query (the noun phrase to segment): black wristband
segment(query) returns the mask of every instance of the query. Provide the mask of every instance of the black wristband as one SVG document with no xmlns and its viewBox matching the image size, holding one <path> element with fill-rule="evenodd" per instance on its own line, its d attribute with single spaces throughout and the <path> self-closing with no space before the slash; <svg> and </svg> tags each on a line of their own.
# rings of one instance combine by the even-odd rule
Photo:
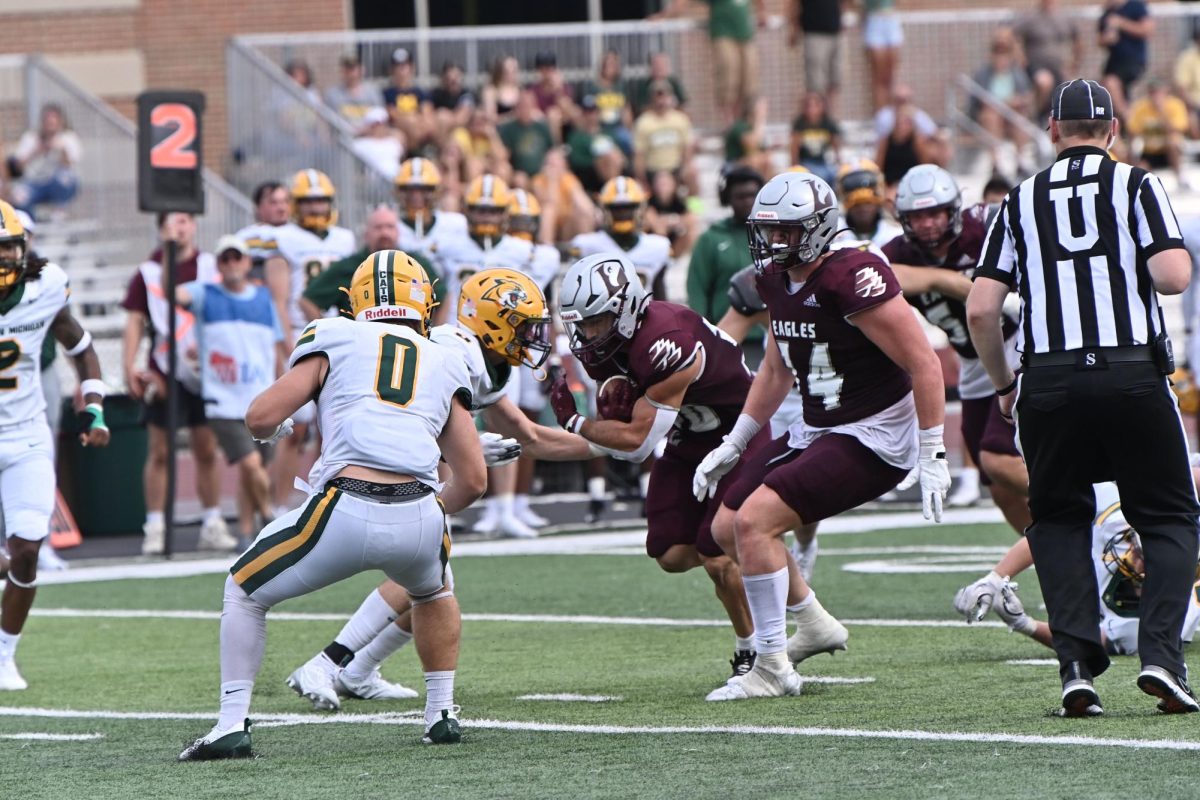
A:
<svg viewBox="0 0 1200 800">
<path fill-rule="evenodd" d="M 996 391 L 996 395 L 1000 397 L 1006 396 L 1015 391 L 1018 385 L 1018 378 L 1014 377 L 1013 381 L 1005 387 Z"/>
</svg>

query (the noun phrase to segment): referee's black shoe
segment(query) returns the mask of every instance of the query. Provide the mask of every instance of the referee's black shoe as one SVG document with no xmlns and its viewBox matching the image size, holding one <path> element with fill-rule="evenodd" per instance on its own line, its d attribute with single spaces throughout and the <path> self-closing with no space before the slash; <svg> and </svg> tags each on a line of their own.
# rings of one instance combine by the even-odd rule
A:
<svg viewBox="0 0 1200 800">
<path fill-rule="evenodd" d="M 1100 716 L 1103 712 L 1099 697 L 1093 685 L 1091 675 L 1080 662 L 1069 662 L 1061 671 L 1063 679 L 1062 706 L 1061 716 L 1073 718 Z"/>
<path fill-rule="evenodd" d="M 1137 677 L 1137 686 L 1145 693 L 1159 698 L 1158 709 L 1166 714 L 1190 713 L 1200 711 L 1200 705 L 1186 680 L 1161 667 L 1155 666 L 1146 666 Z"/>
</svg>

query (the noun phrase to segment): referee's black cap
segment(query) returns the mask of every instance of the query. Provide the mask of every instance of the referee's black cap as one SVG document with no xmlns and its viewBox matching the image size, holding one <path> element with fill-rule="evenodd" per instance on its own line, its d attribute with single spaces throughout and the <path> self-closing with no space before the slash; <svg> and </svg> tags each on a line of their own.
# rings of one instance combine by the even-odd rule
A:
<svg viewBox="0 0 1200 800">
<path fill-rule="evenodd" d="M 1074 79 L 1060 84 L 1053 92 L 1051 110 L 1051 117 L 1056 120 L 1112 120 L 1114 115 L 1112 99 L 1107 89 L 1096 81 L 1083 79 Z"/>
</svg>

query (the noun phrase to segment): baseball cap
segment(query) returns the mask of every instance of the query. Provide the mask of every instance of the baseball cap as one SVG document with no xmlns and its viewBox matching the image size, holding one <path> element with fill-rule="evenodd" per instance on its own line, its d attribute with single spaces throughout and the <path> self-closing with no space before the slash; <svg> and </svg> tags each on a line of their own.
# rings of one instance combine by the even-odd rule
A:
<svg viewBox="0 0 1200 800">
<path fill-rule="evenodd" d="M 227 251 L 233 250 L 244 256 L 250 253 L 244 241 L 236 235 L 228 234 L 221 237 L 218 241 L 215 249 L 215 253 L 218 257 Z"/>
<path fill-rule="evenodd" d="M 411 59 L 411 55 L 408 49 L 399 46 L 398 48 L 394 49 L 391 55 L 391 61 L 392 65 L 400 65 L 410 63 Z"/>
<path fill-rule="evenodd" d="M 549 51 L 541 51 L 535 57 L 534 68 L 549 67 L 556 66 L 557 62 L 556 53 Z"/>
<path fill-rule="evenodd" d="M 587 111 L 594 110 L 598 108 L 596 96 L 592 94 L 587 94 L 582 97 L 580 101 L 580 105 L 582 109 Z"/>
<path fill-rule="evenodd" d="M 1113 120 L 1113 103 L 1108 90 L 1094 80 L 1075 79 L 1059 84 L 1052 97 L 1051 117 L 1056 120 Z"/>
</svg>

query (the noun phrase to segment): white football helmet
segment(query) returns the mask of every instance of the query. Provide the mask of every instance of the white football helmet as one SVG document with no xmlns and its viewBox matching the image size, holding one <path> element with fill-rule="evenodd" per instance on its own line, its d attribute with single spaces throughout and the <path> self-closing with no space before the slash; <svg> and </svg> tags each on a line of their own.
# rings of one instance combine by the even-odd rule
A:
<svg viewBox="0 0 1200 800">
<path fill-rule="evenodd" d="M 774 274 L 813 262 L 825 253 L 839 228 L 839 207 L 834 191 L 824 180 L 810 173 L 783 172 L 768 181 L 759 192 L 747 221 L 751 252 L 759 274 Z"/>
<path fill-rule="evenodd" d="M 633 265 L 623 253 L 600 253 L 587 256 L 575 262 L 567 271 L 562 281 L 560 294 L 560 316 L 570 335 L 570 348 L 575 357 L 585 364 L 599 364 L 612 357 L 636 332 L 639 320 L 650 299 Z M 595 324 L 589 326 L 586 321 L 611 314 L 610 326 L 604 331 L 596 333 Z"/>
<path fill-rule="evenodd" d="M 903 176 L 898 186 L 895 204 L 897 217 L 907 239 L 926 250 L 934 249 L 946 241 L 951 241 L 958 237 L 962 230 L 962 212 L 961 191 L 952 175 L 946 170 L 934 164 L 923 164 L 912 168 Z M 923 211 L 944 208 L 949 212 L 949 222 L 939 236 L 921 239 L 912 226 L 909 216 L 912 212 Z"/>
</svg>

